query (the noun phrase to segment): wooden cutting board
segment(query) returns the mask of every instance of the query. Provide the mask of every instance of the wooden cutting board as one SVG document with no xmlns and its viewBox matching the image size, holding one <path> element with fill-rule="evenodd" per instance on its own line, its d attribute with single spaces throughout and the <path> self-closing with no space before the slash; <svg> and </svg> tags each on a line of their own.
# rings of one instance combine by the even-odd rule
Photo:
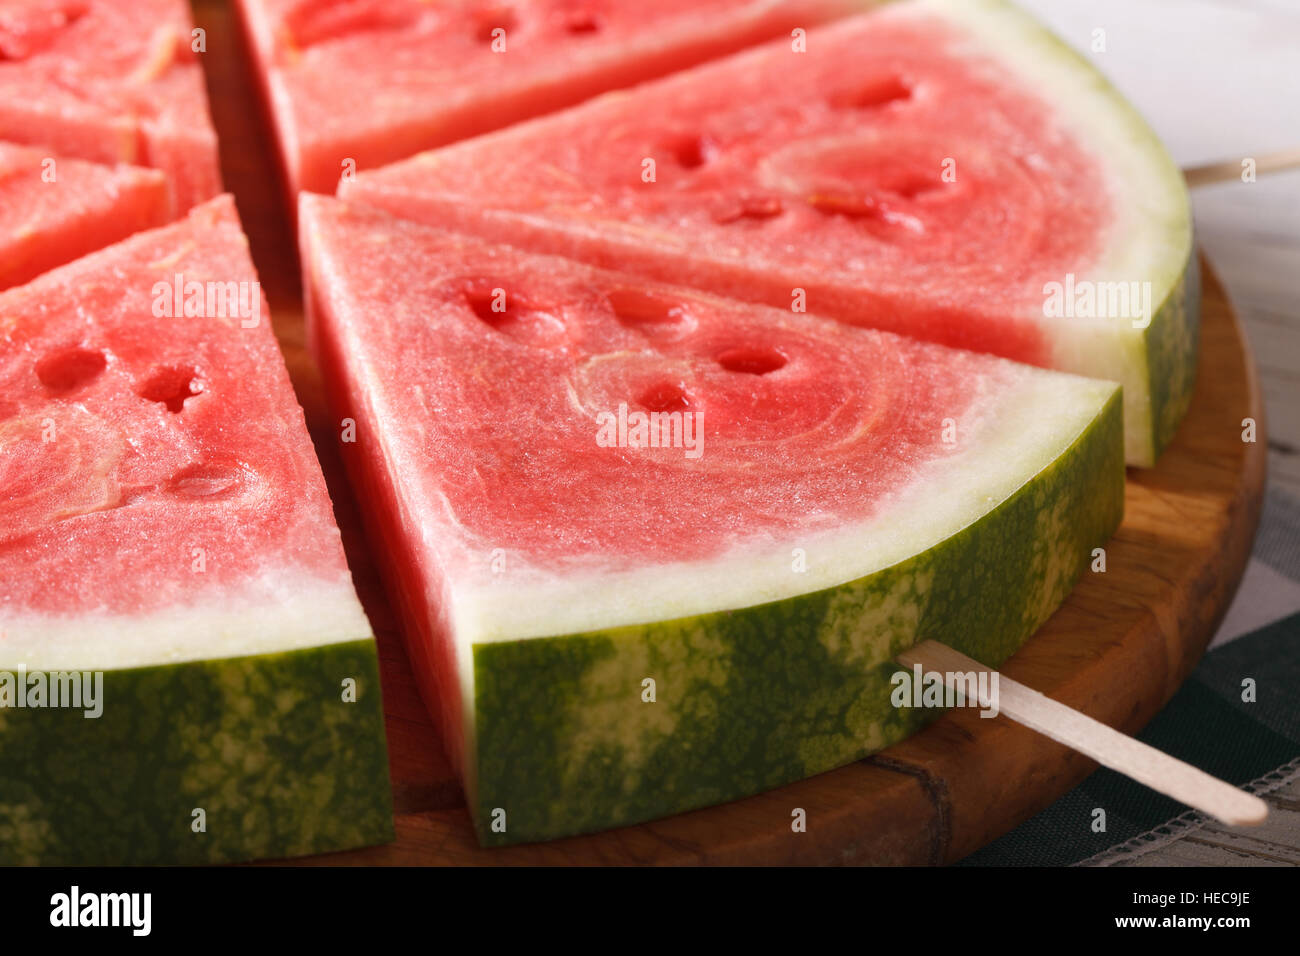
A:
<svg viewBox="0 0 1300 956">
<path fill-rule="evenodd" d="M 328 419 L 318 374 L 306 351 L 294 245 L 267 133 L 231 15 L 223 3 L 198 0 L 196 21 L 209 32 L 205 63 L 228 189 L 235 193 L 292 376 L 325 471 L 357 587 L 379 642 L 398 840 L 391 845 L 316 857 L 306 862 L 326 864 L 937 864 L 960 859 L 1044 808 L 1096 769 L 1090 761 L 1003 718 L 981 719 L 971 710 L 954 711 L 911 739 L 866 760 L 765 794 L 647 824 L 542 844 L 483 851 L 474 839 L 462 795 L 413 681 L 392 612 L 375 569 L 336 447 L 336 425 Z M 1107 572 L 1087 574 L 1063 606 L 1003 669 L 1007 675 L 1124 731 L 1136 732 L 1164 705 L 1199 660 L 1241 579 L 1262 501 L 1266 457 L 1262 403 L 1249 350 L 1222 287 L 1206 265 L 1199 379 L 1191 409 L 1173 444 L 1155 469 L 1128 472 L 1125 522 L 1107 549 Z M 791 832 L 791 811 L 798 806 L 807 812 L 807 832 Z M 1257 442 L 1242 442 L 1242 419 L 1258 421 Z"/>
</svg>

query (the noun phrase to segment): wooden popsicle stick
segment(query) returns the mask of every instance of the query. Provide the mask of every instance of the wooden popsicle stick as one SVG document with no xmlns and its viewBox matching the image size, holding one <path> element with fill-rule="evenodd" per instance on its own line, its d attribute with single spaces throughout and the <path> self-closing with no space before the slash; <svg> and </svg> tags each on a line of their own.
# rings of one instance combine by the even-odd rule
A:
<svg viewBox="0 0 1300 956">
<path fill-rule="evenodd" d="M 1230 825 L 1258 826 L 1267 818 L 1268 806 L 1263 800 L 1141 742 L 999 673 L 997 685 L 996 701 L 980 700 L 981 707 L 996 706 L 999 713 L 1083 754 L 1101 764 L 1178 801 Z M 946 686 L 957 687 L 959 679 L 954 675 L 996 671 L 941 643 L 927 639 L 897 657 L 900 663 L 912 668 L 919 664 L 923 670 L 942 674 Z"/>
<path fill-rule="evenodd" d="M 1227 160 L 1183 169 L 1183 173 L 1189 187 L 1194 188 L 1200 186 L 1240 179 L 1242 171 L 1242 158 Z M 1255 157 L 1255 175 L 1300 168 L 1300 148 L 1276 152 Z"/>
</svg>

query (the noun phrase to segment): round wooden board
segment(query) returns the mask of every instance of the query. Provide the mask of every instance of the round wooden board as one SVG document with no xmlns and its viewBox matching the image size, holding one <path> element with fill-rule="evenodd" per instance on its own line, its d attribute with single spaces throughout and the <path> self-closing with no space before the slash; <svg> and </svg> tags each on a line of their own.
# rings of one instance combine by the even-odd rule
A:
<svg viewBox="0 0 1300 956">
<path fill-rule="evenodd" d="M 1004 718 L 982 719 L 969 709 L 950 713 L 916 736 L 867 760 L 768 793 L 642 825 L 542 844 L 484 851 L 475 841 L 460 789 L 414 683 L 340 460 L 316 371 L 305 349 L 294 245 L 265 127 L 255 112 L 256 95 L 226 5 L 202 0 L 196 6 L 198 24 L 209 31 L 205 64 L 228 188 L 236 194 L 286 358 L 326 474 L 356 584 L 379 641 L 398 839 L 390 845 L 315 857 L 305 862 L 325 864 L 936 864 L 958 860 L 1046 807 L 1094 770 L 1096 764 Z M 1107 571 L 1086 575 L 1057 613 L 1003 668 L 1005 674 L 1122 730 L 1135 733 L 1158 712 L 1197 663 L 1234 593 L 1248 557 L 1262 498 L 1266 463 L 1262 406 L 1249 349 L 1223 290 L 1208 265 L 1204 270 L 1203 321 L 1198 386 L 1187 419 L 1156 469 L 1129 472 L 1124 524 L 1107 547 Z M 808 811 L 807 833 L 790 832 L 793 807 Z M 1242 418 L 1259 422 L 1257 443 L 1242 442 Z"/>
</svg>

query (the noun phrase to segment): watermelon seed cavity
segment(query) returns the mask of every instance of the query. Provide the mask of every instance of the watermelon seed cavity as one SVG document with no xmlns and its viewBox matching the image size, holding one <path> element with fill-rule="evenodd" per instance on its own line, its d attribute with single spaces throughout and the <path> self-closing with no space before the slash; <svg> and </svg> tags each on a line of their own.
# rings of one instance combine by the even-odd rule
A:
<svg viewBox="0 0 1300 956">
<path fill-rule="evenodd" d="M 913 91 L 902 79 L 896 76 L 888 76 L 874 81 L 850 91 L 842 91 L 832 97 L 832 105 L 843 108 L 860 109 L 877 109 L 910 99 Z"/>
<path fill-rule="evenodd" d="M 738 222 L 743 220 L 764 221 L 781 215 L 784 210 L 784 204 L 779 197 L 767 195 L 738 195 L 724 200 L 712 210 L 713 221 L 723 224 Z"/>
<path fill-rule="evenodd" d="M 143 398 L 164 404 L 172 413 L 182 412 L 185 400 L 203 393 L 204 387 L 195 368 L 165 367 L 155 371 L 138 393 Z"/>
<path fill-rule="evenodd" d="M 502 5 L 489 7 L 476 13 L 476 37 L 480 42 L 490 44 L 496 39 L 494 33 L 498 28 L 508 33 L 516 29 L 518 23 L 518 19 L 513 9 L 509 6 Z"/>
<path fill-rule="evenodd" d="M 885 191 L 902 198 L 912 200 L 931 193 L 948 192 L 948 185 L 942 180 L 937 172 L 933 173 L 918 171 L 912 172 L 884 185 Z"/>
<path fill-rule="evenodd" d="M 563 340 L 565 329 L 563 320 L 549 311 L 533 307 L 516 294 L 506 292 L 503 286 L 495 286 L 489 280 L 471 280 L 464 294 L 465 302 L 478 318 L 498 332 L 523 343 L 534 345 L 547 345 Z"/>
<path fill-rule="evenodd" d="M 231 497 L 239 490 L 246 477 L 246 468 L 238 463 L 206 462 L 188 466 L 172 477 L 167 483 L 166 490 L 171 494 L 184 498 L 212 500 Z"/>
<path fill-rule="evenodd" d="M 769 347 L 755 347 L 747 346 L 729 349 L 718 356 L 716 361 L 726 370 L 737 373 L 759 375 L 765 375 L 783 368 L 788 362 L 787 357 L 777 349 Z"/>
<path fill-rule="evenodd" d="M 586 13 L 576 13 L 569 16 L 566 25 L 566 29 L 568 33 L 576 35 L 591 35 L 600 31 L 601 25 L 600 21 L 594 14 Z"/>
<path fill-rule="evenodd" d="M 100 351 L 78 347 L 71 347 L 51 354 L 40 360 L 36 366 L 36 373 L 43 386 L 55 392 L 67 392 L 85 385 L 98 376 L 106 366 L 106 358 Z"/>
<path fill-rule="evenodd" d="M 686 307 L 674 299 L 631 288 L 619 288 L 607 292 L 606 297 L 618 321 L 625 326 L 638 331 L 659 333 L 684 330 L 690 323 L 690 315 Z"/>
<path fill-rule="evenodd" d="M 697 169 L 711 161 L 716 155 L 718 150 L 716 143 L 704 136 L 687 136 L 679 139 L 669 144 L 669 148 L 679 166 L 685 169 Z"/>
<path fill-rule="evenodd" d="M 643 392 L 637 401 L 642 407 L 651 412 L 669 412 L 686 410 L 691 407 L 690 397 L 679 383 L 666 382 L 655 385 Z"/>
<path fill-rule="evenodd" d="M 898 228 L 917 234 L 924 234 L 924 225 L 920 219 L 896 207 L 890 200 L 890 195 L 900 198 L 912 198 L 903 194 L 883 191 L 881 196 L 831 192 L 814 194 L 807 197 L 808 204 L 817 211 L 828 216 L 836 216 L 861 223 L 880 238 L 888 240 L 896 237 Z"/>
</svg>

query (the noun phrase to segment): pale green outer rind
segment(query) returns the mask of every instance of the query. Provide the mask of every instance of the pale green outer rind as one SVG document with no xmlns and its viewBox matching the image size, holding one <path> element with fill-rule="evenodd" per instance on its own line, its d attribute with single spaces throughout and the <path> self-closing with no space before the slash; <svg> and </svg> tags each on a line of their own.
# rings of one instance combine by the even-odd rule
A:
<svg viewBox="0 0 1300 956">
<path fill-rule="evenodd" d="M 88 720 L 82 710 L 0 708 L 0 865 L 196 864 L 306 855 L 392 841 L 393 823 L 376 648 L 372 638 L 286 652 L 103 672 L 103 715 Z M 355 702 L 344 701 L 344 680 L 356 680 Z M 204 810 L 206 832 L 195 832 L 196 809 Z"/>
<path fill-rule="evenodd" d="M 940 640 L 992 666 L 1013 653 L 1053 612 L 1122 518 L 1124 479 L 1121 400 L 1119 391 L 1063 454 L 978 521 L 912 558 L 847 584 L 758 606 L 606 631 L 473 645 L 476 770 L 471 805 L 480 841 L 488 846 L 533 841 L 628 824 L 734 799 L 842 766 L 905 738 L 938 712 L 895 708 L 890 701 L 892 657 L 923 638 Z M 644 679 L 655 680 L 656 702 L 642 702 Z"/>
<path fill-rule="evenodd" d="M 1155 314 L 1145 333 L 1149 393 L 1151 405 L 1152 460 L 1143 464 L 1153 464 L 1172 439 L 1190 404 L 1195 384 L 1199 345 L 1201 285 L 1199 261 L 1194 253 L 1189 256 L 1182 274 L 1168 297 Z"/>
</svg>

